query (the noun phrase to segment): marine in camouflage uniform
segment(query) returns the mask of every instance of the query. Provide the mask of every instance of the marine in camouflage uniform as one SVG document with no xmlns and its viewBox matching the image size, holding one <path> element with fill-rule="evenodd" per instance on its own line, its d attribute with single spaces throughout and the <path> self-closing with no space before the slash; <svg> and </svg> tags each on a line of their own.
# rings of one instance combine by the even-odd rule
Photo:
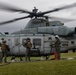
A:
<svg viewBox="0 0 76 75">
<path fill-rule="evenodd" d="M 28 39 L 27 37 L 25 45 L 26 49 L 26 62 L 28 58 L 28 61 L 30 61 L 31 50 L 32 44 L 29 37 Z"/>
<path fill-rule="evenodd" d="M 57 37 L 59 36 L 55 36 L 55 40 L 56 38 L 55 43 L 55 48 L 57 53 L 57 57 L 59 61 L 60 59 L 60 45 L 61 43 L 59 38 Z"/>
<path fill-rule="evenodd" d="M 7 46 L 6 41 L 3 41 L 1 46 L 2 54 L 2 58 L 5 63 L 7 62 Z"/>
</svg>

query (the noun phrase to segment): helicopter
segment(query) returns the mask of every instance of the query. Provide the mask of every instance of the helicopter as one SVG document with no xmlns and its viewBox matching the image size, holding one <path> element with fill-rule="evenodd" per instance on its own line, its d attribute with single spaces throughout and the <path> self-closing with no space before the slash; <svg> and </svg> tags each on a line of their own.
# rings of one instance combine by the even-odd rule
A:
<svg viewBox="0 0 76 75">
<path fill-rule="evenodd" d="M 33 44 L 32 50 L 31 48 L 33 54 L 30 55 L 37 56 L 47 56 L 54 53 L 55 49 L 56 48 L 51 45 L 54 43 L 55 37 L 54 39 L 55 35 L 56 35 L 60 36 L 61 42 L 62 40 L 61 44 L 62 42 L 61 47 L 61 52 L 66 52 L 71 49 L 75 50 L 76 48 L 76 42 L 74 42 L 74 41 L 76 37 L 75 32 L 76 34 L 76 27 L 72 28 L 67 28 L 69 27 L 64 26 L 62 22 L 58 20 L 54 21 L 50 21 L 48 20 L 49 18 L 54 19 L 54 18 L 58 19 L 55 17 L 50 17 L 45 15 L 47 14 L 60 11 L 61 10 L 67 9 L 71 8 L 76 7 L 76 3 L 73 4 L 69 5 L 53 9 L 54 10 L 51 10 L 43 12 L 38 12 L 38 8 L 37 10 L 35 6 L 34 8 L 31 13 L 31 11 L 28 11 L 23 9 L 17 8 L 13 6 L 11 6 L 9 7 L 8 5 L 4 4 L 0 4 L 0 10 L 8 11 L 13 12 L 18 12 L 22 14 L 23 13 L 29 14 L 29 15 L 22 17 L 7 21 L 3 22 L 0 23 L 0 25 L 4 25 L 6 24 L 15 22 L 23 19 L 30 18 L 31 18 L 30 20 L 24 29 L 19 31 L 14 32 L 8 35 L 3 35 L 1 34 L 0 38 L 4 38 L 7 42 L 11 49 L 10 53 L 9 51 L 8 54 L 9 55 L 13 55 L 18 56 L 22 55 L 23 57 L 25 54 L 25 50 L 24 43 L 28 37 L 31 38 L 31 41 Z M 72 19 L 64 19 L 60 18 L 60 20 L 68 21 L 72 21 Z"/>
</svg>

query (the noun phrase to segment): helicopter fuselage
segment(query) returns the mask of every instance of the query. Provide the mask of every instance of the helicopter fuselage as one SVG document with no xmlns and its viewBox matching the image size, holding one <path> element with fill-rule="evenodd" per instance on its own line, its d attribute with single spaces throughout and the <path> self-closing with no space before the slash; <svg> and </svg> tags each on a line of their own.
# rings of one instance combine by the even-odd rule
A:
<svg viewBox="0 0 76 75">
<path fill-rule="evenodd" d="M 35 35 L 31 34 L 21 34 L 15 35 L 9 34 L 11 35 L 0 36 L 0 41 L 2 42 L 1 38 L 4 38 L 7 42 L 8 46 L 9 44 L 10 49 L 11 50 L 7 52 L 7 55 L 10 56 L 25 56 L 26 54 L 26 49 L 24 45 L 25 42 L 28 37 L 31 39 L 32 45 L 31 52 L 31 56 L 43 56 L 41 55 L 46 56 L 53 54 L 55 51 L 54 43 L 55 39 L 55 36 L 47 34 L 43 35 L 45 34 L 33 34 Z M 73 50 L 73 46 L 75 50 L 76 47 L 75 44 L 73 44 L 71 45 L 68 40 L 64 39 L 65 38 L 60 38 L 61 42 L 60 52 L 68 52 L 68 49 L 69 51 L 71 47 Z"/>
</svg>

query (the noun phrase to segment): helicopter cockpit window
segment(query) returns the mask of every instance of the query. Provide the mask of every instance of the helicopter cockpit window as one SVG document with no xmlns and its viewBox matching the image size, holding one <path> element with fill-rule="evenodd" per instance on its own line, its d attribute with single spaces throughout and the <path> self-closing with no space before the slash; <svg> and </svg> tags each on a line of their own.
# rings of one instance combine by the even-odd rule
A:
<svg viewBox="0 0 76 75">
<path fill-rule="evenodd" d="M 45 22 L 47 22 L 43 19 L 35 19 L 33 20 L 32 21 L 30 27 L 30 28 L 34 28 L 46 26 Z"/>
<path fill-rule="evenodd" d="M 62 25 L 60 21 L 52 21 L 51 20 L 50 25 L 55 26 L 61 26 Z"/>
</svg>

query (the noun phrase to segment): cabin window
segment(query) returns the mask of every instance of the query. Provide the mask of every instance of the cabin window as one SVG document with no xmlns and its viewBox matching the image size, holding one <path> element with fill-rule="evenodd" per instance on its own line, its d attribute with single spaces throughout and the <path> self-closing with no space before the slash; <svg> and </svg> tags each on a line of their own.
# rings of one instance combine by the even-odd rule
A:
<svg viewBox="0 0 76 75">
<path fill-rule="evenodd" d="M 57 25 L 53 25 L 51 26 L 55 26 Z"/>
<path fill-rule="evenodd" d="M 33 39 L 33 45 L 41 45 L 41 39 Z"/>
<path fill-rule="evenodd" d="M 20 38 L 19 40 L 19 38 L 15 38 L 15 45 L 18 45 L 19 43 Z"/>
<path fill-rule="evenodd" d="M 10 39 L 7 40 L 10 41 Z"/>
<path fill-rule="evenodd" d="M 70 43 L 74 45 L 76 43 L 74 41 L 70 41 L 72 42 Z"/>
<path fill-rule="evenodd" d="M 48 40 L 52 40 L 52 37 L 49 37 Z"/>
<path fill-rule="evenodd" d="M 23 39 L 22 40 L 22 45 L 25 47 L 26 38 L 25 38 Z"/>
<path fill-rule="evenodd" d="M 49 26 L 49 22 L 46 22 L 46 26 Z"/>
</svg>

